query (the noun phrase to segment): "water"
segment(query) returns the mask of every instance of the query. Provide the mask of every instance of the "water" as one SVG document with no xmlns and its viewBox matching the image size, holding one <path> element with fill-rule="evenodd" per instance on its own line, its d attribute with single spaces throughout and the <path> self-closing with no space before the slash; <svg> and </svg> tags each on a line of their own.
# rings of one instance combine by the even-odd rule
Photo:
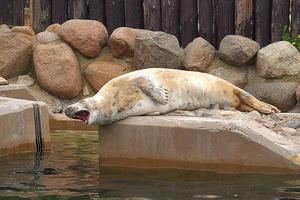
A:
<svg viewBox="0 0 300 200">
<path fill-rule="evenodd" d="M 221 174 L 210 172 L 201 172 L 177 170 L 149 170 L 118 168 L 99 168 L 98 162 L 97 145 L 97 133 L 82 133 L 62 132 L 52 134 L 52 150 L 42 160 L 34 159 L 33 154 L 26 154 L 11 156 L 0 157 L 0 200 L 4 199 L 13 200 L 33 199 L 56 200 L 75 200 L 82 199 L 119 200 L 123 199 L 132 200 L 165 199 L 165 200 L 204 199 L 229 199 L 258 200 L 262 199 L 287 200 L 300 199 L 300 175 L 264 175 L 252 174 L 236 175 Z"/>
</svg>

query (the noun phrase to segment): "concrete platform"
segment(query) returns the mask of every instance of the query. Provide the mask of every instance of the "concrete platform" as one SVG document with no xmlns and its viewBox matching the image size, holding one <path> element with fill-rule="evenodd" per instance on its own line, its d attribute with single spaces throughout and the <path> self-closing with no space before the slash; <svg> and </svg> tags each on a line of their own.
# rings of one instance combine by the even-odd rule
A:
<svg viewBox="0 0 300 200">
<path fill-rule="evenodd" d="M 98 126 L 89 126 L 87 125 L 83 122 L 79 120 L 69 118 L 64 114 L 51 114 L 49 121 L 51 131 L 61 130 L 65 130 L 84 131 L 98 131 Z"/>
<path fill-rule="evenodd" d="M 31 151 L 33 152 L 37 150 L 36 141 L 36 133 L 40 130 L 45 151 L 50 148 L 50 136 L 49 121 L 47 105 L 43 102 L 23 100 L 10 98 L 0 97 L 0 134 L 1 138 L 0 143 L 0 156 L 9 153 L 14 153 L 24 151 Z M 33 106 L 34 104 L 37 104 L 35 112 Z M 34 117 L 35 114 L 40 116 L 38 121 L 38 117 Z"/>
<path fill-rule="evenodd" d="M 34 101 L 36 100 L 32 94 L 29 88 L 25 86 L 19 85 L 9 84 L 11 85 L 1 85 L 0 88 L 0 96 L 5 97 L 11 98 L 22 99 Z"/>
<path fill-rule="evenodd" d="M 299 141 L 295 142 L 290 138 L 278 133 L 247 117 L 197 117 L 175 116 L 141 116 L 139 117 L 131 117 L 108 126 L 100 127 L 99 132 L 99 141 L 100 165 L 107 166 L 139 167 L 152 168 L 178 168 L 194 170 L 210 170 L 228 173 L 255 172 L 270 173 L 300 173 L 300 148 Z"/>
</svg>

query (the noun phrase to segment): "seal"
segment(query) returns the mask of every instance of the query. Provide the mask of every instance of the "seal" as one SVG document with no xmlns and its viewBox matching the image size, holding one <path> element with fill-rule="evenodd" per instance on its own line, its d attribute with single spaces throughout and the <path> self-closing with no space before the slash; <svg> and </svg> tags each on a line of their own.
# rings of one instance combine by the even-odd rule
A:
<svg viewBox="0 0 300 200">
<path fill-rule="evenodd" d="M 92 124 L 105 125 L 130 116 L 147 115 L 157 115 L 167 113 L 176 110 L 193 110 L 201 108 L 210 108 L 217 107 L 221 109 L 235 109 L 240 111 L 249 112 L 254 110 L 266 114 L 281 112 L 274 106 L 259 100 L 247 92 L 222 79 L 210 74 L 188 71 L 169 69 L 153 68 L 136 71 L 122 75 L 107 82 L 98 92 L 94 97 L 87 98 L 69 106 L 65 110 L 65 114 L 71 118 L 79 119 L 90 125 Z"/>
</svg>

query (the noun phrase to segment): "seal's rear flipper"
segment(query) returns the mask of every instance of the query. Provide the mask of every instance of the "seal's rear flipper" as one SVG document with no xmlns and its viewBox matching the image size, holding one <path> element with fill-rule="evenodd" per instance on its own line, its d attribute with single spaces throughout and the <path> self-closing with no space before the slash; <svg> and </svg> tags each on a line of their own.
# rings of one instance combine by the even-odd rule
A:
<svg viewBox="0 0 300 200">
<path fill-rule="evenodd" d="M 236 95 L 238 96 L 241 102 L 250 107 L 258 111 L 259 112 L 266 114 L 270 114 L 280 112 L 280 110 L 276 107 L 272 105 L 259 100 L 252 95 L 245 91 L 238 88 L 238 90 L 235 90 Z"/>
<path fill-rule="evenodd" d="M 144 77 L 139 77 L 135 79 L 137 85 L 140 89 L 140 90 L 151 98 L 154 102 L 164 105 L 168 103 L 168 90 L 162 86 L 156 83 L 148 78 Z"/>
</svg>

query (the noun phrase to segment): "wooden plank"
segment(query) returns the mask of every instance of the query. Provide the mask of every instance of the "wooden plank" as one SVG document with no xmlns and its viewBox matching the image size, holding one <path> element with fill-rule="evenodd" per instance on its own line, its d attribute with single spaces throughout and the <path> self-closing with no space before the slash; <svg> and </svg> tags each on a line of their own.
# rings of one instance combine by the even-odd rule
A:
<svg viewBox="0 0 300 200">
<path fill-rule="evenodd" d="M 214 14 L 214 5 L 213 0 L 199 0 L 198 5 L 198 11 L 199 17 L 198 15 L 199 23 L 199 36 L 200 36 L 205 39 L 209 42 L 215 46 L 216 40 L 215 32 L 215 28 L 214 19 L 215 21 Z"/>
<path fill-rule="evenodd" d="M 86 19 L 88 17 L 87 6 L 87 0 L 68 0 L 68 19 Z"/>
<path fill-rule="evenodd" d="M 221 41 L 225 36 L 230 34 L 234 34 L 234 27 L 235 1 L 233 0 L 225 0 L 227 1 L 221 0 L 216 0 L 216 7 L 217 15 L 216 19 L 217 33 L 217 44 L 216 46 L 218 47 Z"/>
<path fill-rule="evenodd" d="M 118 27 L 121 27 L 125 25 L 125 13 L 124 4 L 124 0 L 112 0 L 108 1 L 105 1 L 106 7 L 105 5 L 106 13 L 106 22 L 107 28 L 109 33 L 113 33 L 111 32 Z"/>
<path fill-rule="evenodd" d="M 23 0 L 13 0 L 14 6 L 13 12 L 14 16 L 14 25 L 22 26 L 24 23 L 24 13 L 25 1 Z"/>
<path fill-rule="evenodd" d="M 145 0 L 143 1 L 144 17 L 144 28 L 150 30 L 152 30 L 156 31 L 161 30 L 161 9 L 160 0 Z"/>
<path fill-rule="evenodd" d="M 99 21 L 105 24 L 105 5 L 104 0 L 89 0 L 89 19 L 91 19 Z"/>
<path fill-rule="evenodd" d="M 68 1 L 66 0 L 52 0 L 52 23 L 59 23 L 61 24 L 68 20 L 67 12 L 68 8 Z"/>
<path fill-rule="evenodd" d="M 272 13 L 271 32 L 271 41 L 274 42 L 281 40 L 281 36 L 284 29 L 284 27 L 289 25 L 289 1 L 287 0 L 273 0 L 272 3 Z"/>
<path fill-rule="evenodd" d="M 180 25 L 181 29 L 180 32 L 180 36 L 181 46 L 184 47 L 189 43 L 195 38 L 197 37 L 198 33 L 198 24 L 197 20 L 198 16 L 197 11 L 197 0 L 191 0 L 187 1 L 185 0 L 181 0 L 180 3 Z"/>
<path fill-rule="evenodd" d="M 270 43 L 271 37 L 271 17 L 272 13 L 271 10 L 272 4 L 272 0 L 266 0 L 262 1 L 260 0 L 256 0 L 255 3 L 255 40 L 259 43 L 261 47 L 263 47 Z"/>
<path fill-rule="evenodd" d="M 13 11 L 14 12 L 13 8 L 14 6 L 14 2 L 10 0 L 6 1 L 2 0 L 0 7 L 1 5 L 1 20 L 0 22 L 4 24 L 10 25 L 10 26 L 14 24 L 14 15 Z"/>
<path fill-rule="evenodd" d="M 178 38 L 179 36 L 179 3 L 181 3 L 177 0 L 161 0 L 161 7 L 162 25 L 162 31 L 174 35 Z"/>
<path fill-rule="evenodd" d="M 254 27 L 253 23 L 254 13 L 254 4 L 253 0 L 236 0 L 235 3 L 235 33 L 236 35 L 240 35 L 253 39 L 254 37 Z"/>
<path fill-rule="evenodd" d="M 125 24 L 127 27 L 138 28 L 142 28 L 144 27 L 143 22 L 143 1 L 139 0 L 125 0 Z"/>
<path fill-rule="evenodd" d="M 45 30 L 51 23 L 51 0 L 34 0 L 33 3 L 33 26 L 36 33 L 38 33 Z"/>
<path fill-rule="evenodd" d="M 292 34 L 293 36 L 298 35 L 300 34 L 300 0 L 293 0 L 292 3 L 291 21 L 292 22 L 291 26 Z"/>
</svg>

